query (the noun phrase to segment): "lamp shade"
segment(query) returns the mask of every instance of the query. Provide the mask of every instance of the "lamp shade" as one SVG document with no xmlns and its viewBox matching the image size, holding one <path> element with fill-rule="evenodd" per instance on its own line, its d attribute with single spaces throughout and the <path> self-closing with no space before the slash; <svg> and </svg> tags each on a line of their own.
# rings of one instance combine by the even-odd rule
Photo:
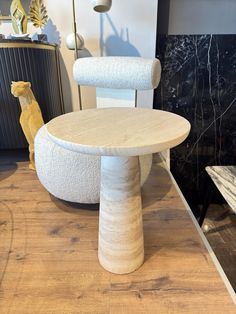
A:
<svg viewBox="0 0 236 314">
<path fill-rule="evenodd" d="M 94 10 L 99 13 L 103 13 L 109 11 L 111 7 L 112 3 L 112 0 L 91 0 L 93 7 Z"/>
</svg>

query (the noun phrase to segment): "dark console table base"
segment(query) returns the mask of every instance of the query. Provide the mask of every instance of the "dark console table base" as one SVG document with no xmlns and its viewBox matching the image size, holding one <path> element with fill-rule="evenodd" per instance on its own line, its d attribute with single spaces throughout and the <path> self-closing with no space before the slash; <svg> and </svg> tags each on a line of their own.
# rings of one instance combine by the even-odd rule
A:
<svg viewBox="0 0 236 314">
<path fill-rule="evenodd" d="M 12 81 L 29 81 L 32 85 L 32 90 L 41 108 L 45 123 L 53 118 L 64 113 L 64 109 L 62 93 L 59 63 L 57 46 L 55 45 L 30 42 L 12 41 L 7 40 L 0 42 L 0 78 L 1 82 L 0 87 L 0 149 L 9 149 L 24 148 L 28 146 L 20 125 L 19 123 L 20 107 L 18 100 L 11 95 L 10 88 Z"/>
</svg>

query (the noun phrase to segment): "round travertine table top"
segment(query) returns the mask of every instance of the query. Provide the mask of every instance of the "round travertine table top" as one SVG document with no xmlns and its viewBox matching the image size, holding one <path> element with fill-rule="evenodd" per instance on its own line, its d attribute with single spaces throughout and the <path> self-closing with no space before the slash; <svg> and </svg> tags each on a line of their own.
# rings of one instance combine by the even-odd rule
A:
<svg viewBox="0 0 236 314">
<path fill-rule="evenodd" d="M 189 133 L 191 127 L 189 122 L 185 118 L 169 112 L 158 110 L 138 108 L 103 108 L 101 109 L 89 109 L 77 112 L 68 113 L 55 118 L 47 124 L 47 128 L 49 135 L 54 142 L 67 149 L 82 153 L 105 156 L 135 156 L 158 152 L 176 146 L 185 140 Z"/>
</svg>

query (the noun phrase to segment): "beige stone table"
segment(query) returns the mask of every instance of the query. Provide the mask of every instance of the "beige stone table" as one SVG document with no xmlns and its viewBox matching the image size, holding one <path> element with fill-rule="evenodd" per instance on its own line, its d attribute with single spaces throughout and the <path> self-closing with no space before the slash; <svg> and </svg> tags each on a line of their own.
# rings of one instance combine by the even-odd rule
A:
<svg viewBox="0 0 236 314">
<path fill-rule="evenodd" d="M 149 154 L 171 148 L 183 142 L 190 132 L 190 124 L 186 119 L 171 113 L 158 110 L 130 108 L 108 108 L 106 109 L 91 109 L 60 116 L 50 121 L 47 127 L 52 140 L 63 147 L 76 152 L 101 156 L 101 181 L 98 254 L 101 265 L 110 272 L 121 274 L 132 272 L 142 265 L 144 258 L 143 229 L 140 184 L 139 155 Z"/>
</svg>

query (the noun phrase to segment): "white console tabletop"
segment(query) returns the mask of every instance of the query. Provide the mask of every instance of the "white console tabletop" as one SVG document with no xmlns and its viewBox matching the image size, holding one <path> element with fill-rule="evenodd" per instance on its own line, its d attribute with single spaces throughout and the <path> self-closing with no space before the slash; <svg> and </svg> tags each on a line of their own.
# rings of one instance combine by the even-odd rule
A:
<svg viewBox="0 0 236 314">
<path fill-rule="evenodd" d="M 236 166 L 207 166 L 206 170 L 218 189 L 226 201 L 234 212 L 236 213 Z"/>
</svg>

